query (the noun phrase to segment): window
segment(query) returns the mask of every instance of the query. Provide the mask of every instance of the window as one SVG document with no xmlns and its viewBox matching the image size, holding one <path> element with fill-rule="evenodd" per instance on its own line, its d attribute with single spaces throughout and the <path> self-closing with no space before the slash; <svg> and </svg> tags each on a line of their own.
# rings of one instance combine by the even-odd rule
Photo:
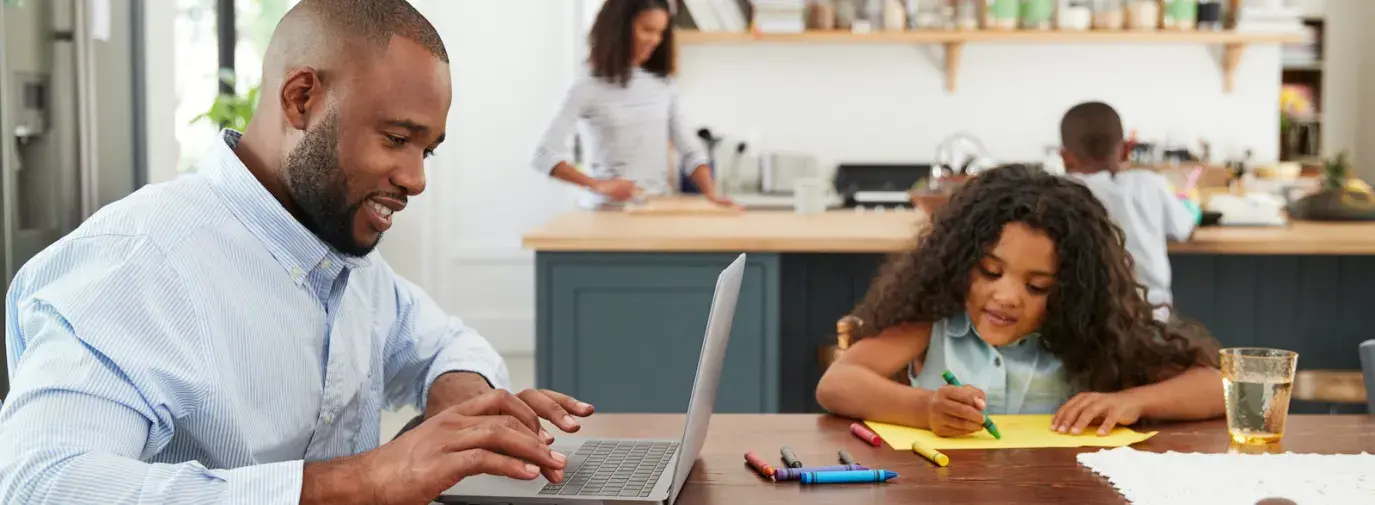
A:
<svg viewBox="0 0 1375 505">
<path fill-rule="evenodd" d="M 300 0 L 176 0 L 177 8 L 174 31 L 176 68 L 175 97 L 176 136 L 180 146 L 179 171 L 194 170 L 206 148 L 216 141 L 219 127 L 205 120 L 193 122 L 195 118 L 209 109 L 220 90 L 219 52 L 222 38 L 233 44 L 233 66 L 224 73 L 235 81 L 236 92 L 243 93 L 260 81 L 262 57 L 274 28 L 286 11 Z M 235 14 L 234 28 L 229 34 L 219 31 L 218 8 L 232 4 Z"/>
</svg>

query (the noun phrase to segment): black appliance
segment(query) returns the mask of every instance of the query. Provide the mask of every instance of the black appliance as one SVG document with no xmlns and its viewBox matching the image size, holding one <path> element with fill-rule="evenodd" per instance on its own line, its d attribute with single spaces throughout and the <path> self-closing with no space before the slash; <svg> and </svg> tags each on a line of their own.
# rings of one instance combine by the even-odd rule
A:
<svg viewBox="0 0 1375 505">
<path fill-rule="evenodd" d="M 834 182 L 837 194 L 841 197 L 845 208 L 913 208 L 909 191 L 919 182 L 928 179 L 931 173 L 932 164 L 882 163 L 842 163 L 837 166 Z"/>
</svg>

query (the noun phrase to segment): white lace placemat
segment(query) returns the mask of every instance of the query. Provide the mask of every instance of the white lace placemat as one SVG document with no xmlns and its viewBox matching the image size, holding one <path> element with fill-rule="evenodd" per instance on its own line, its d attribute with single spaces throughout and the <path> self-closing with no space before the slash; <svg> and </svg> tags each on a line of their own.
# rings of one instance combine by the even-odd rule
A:
<svg viewBox="0 0 1375 505">
<path fill-rule="evenodd" d="M 1254 505 L 1265 498 L 1282 498 L 1300 505 L 1333 504 L 1375 504 L 1375 455 L 1363 453 L 1355 455 L 1279 454 L 1208 454 L 1171 452 L 1159 453 L 1139 451 L 1126 446 L 1112 449 L 1078 454 L 1079 463 L 1108 479 L 1121 495 L 1135 505 L 1171 505 L 1194 504 L 1223 505 Z"/>
</svg>

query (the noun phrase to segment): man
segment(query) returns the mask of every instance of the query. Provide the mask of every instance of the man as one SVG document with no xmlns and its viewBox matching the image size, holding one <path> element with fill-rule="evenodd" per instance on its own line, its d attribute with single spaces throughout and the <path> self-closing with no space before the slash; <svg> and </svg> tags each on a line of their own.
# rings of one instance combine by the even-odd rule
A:
<svg viewBox="0 0 1375 505">
<path fill-rule="evenodd" d="M 1171 267 L 1168 255 L 1167 239 L 1187 240 L 1192 234 L 1197 218 L 1170 189 L 1168 181 L 1157 172 L 1141 169 L 1121 170 L 1129 152 L 1124 140 L 1122 121 L 1115 109 L 1103 102 L 1085 102 L 1072 107 L 1063 117 L 1060 128 L 1062 141 L 1061 154 L 1068 172 L 1086 185 L 1103 204 L 1125 235 L 1127 248 L 1133 259 L 1137 280 L 1146 287 L 1146 299 L 1153 305 L 1161 307 L 1156 312 L 1157 318 L 1168 321 L 1170 310 L 1164 307 L 1172 304 Z"/>
<path fill-rule="evenodd" d="M 443 140 L 452 91 L 446 52 L 434 28 L 404 0 L 302 0 L 280 23 L 265 54 L 261 102 L 245 133 L 226 131 L 196 175 L 144 189 L 108 207 L 28 263 L 16 277 L 6 300 L 6 341 L 13 388 L 0 413 L 0 503 L 426 503 L 462 478 L 481 473 L 560 480 L 566 456 L 551 452 L 539 416 L 570 432 L 593 407 L 552 391 L 525 391 L 517 397 L 496 389 L 508 383 L 504 362 L 481 336 L 445 315 L 423 291 L 395 275 L 373 249 L 409 198 L 425 189 L 423 161 Z M 408 404 L 423 409 L 426 421 L 379 448 L 379 408 Z"/>
</svg>

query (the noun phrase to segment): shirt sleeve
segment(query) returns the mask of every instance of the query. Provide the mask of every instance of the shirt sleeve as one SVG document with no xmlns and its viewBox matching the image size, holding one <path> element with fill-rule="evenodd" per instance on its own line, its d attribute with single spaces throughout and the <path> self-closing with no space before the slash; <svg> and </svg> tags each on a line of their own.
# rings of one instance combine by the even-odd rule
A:
<svg viewBox="0 0 1375 505">
<path fill-rule="evenodd" d="M 1190 238 L 1197 222 L 1195 216 L 1178 196 L 1171 192 L 1167 180 L 1157 174 L 1154 178 L 1158 194 L 1164 208 L 1163 214 L 1164 218 L 1164 228 L 1167 238 L 1179 241 L 1184 241 Z"/>
<path fill-rule="evenodd" d="M 590 88 L 587 81 L 579 81 L 570 88 L 556 115 L 546 129 L 537 147 L 532 165 L 535 170 L 547 175 L 561 162 L 572 163 L 573 158 L 568 146 L 570 136 L 574 133 L 578 119 L 585 115 Z"/>
<path fill-rule="evenodd" d="M 232 469 L 211 469 L 194 460 L 178 464 L 147 463 L 169 446 L 176 421 L 195 413 L 207 392 L 199 318 L 179 277 L 134 239 L 122 237 L 106 240 L 82 239 L 48 252 L 17 278 L 6 301 L 6 341 L 13 388 L 0 411 L 0 503 L 53 504 L 86 503 L 299 503 L 303 462 L 293 461 Z"/>
<path fill-rule="evenodd" d="M 460 371 L 476 373 L 485 378 L 494 389 L 510 389 L 509 373 L 504 361 L 487 340 L 456 317 L 448 316 L 422 289 L 397 275 L 392 274 L 395 281 L 397 300 L 397 324 L 387 341 L 385 371 L 385 393 L 388 406 L 394 409 L 403 405 L 411 405 L 424 412 L 430 386 L 441 374 Z"/>
<path fill-rule="evenodd" d="M 683 125 L 676 89 L 671 92 L 671 98 L 669 114 L 669 123 L 670 136 L 675 148 L 678 152 L 679 156 L 677 160 L 683 173 L 690 176 L 698 167 L 709 163 L 709 159 L 702 143 L 697 137 L 690 135 Z"/>
</svg>

